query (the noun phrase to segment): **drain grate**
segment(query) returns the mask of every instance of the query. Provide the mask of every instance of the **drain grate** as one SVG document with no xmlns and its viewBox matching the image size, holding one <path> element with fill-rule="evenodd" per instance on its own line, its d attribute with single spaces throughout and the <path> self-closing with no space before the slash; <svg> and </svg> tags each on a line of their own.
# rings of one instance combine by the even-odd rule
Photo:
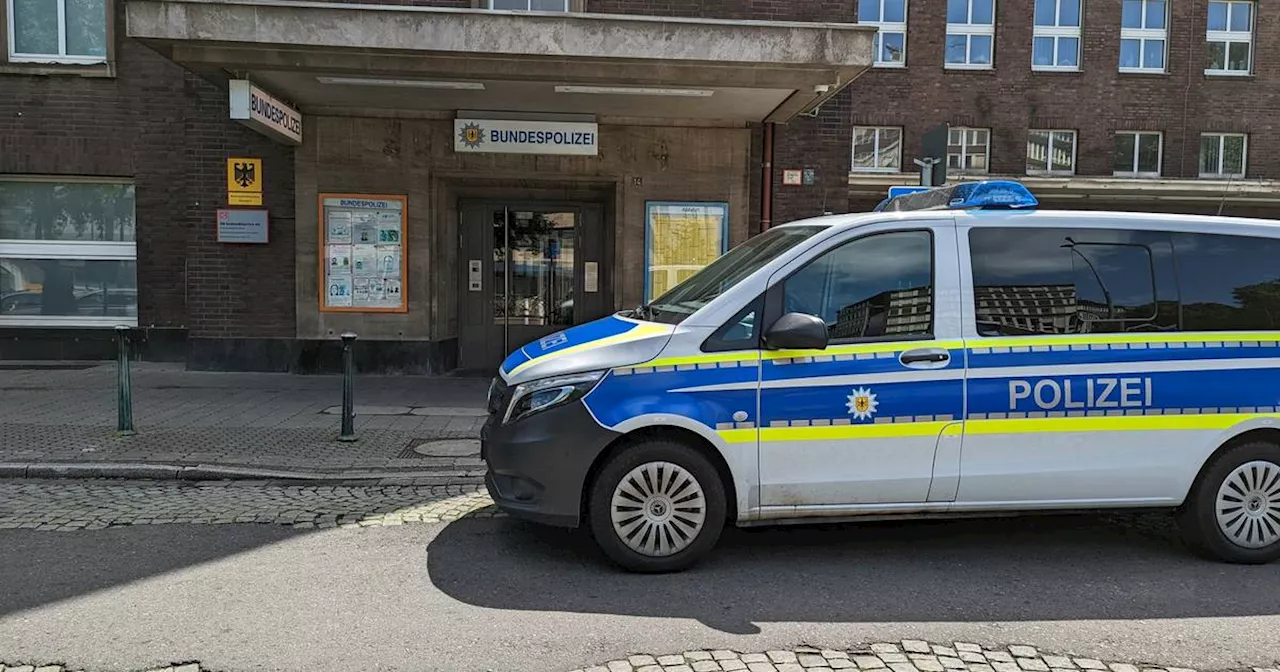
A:
<svg viewBox="0 0 1280 672">
<path fill-rule="evenodd" d="M 480 441 L 473 439 L 414 439 L 410 444 L 395 456 L 399 459 L 459 458 L 472 457 L 478 457 L 480 452 Z"/>
</svg>

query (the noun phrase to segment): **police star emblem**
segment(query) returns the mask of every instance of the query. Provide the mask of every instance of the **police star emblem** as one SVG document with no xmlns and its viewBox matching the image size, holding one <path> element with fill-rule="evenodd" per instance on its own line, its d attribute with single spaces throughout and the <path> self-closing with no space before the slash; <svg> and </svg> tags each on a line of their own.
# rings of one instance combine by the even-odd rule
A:
<svg viewBox="0 0 1280 672">
<path fill-rule="evenodd" d="M 465 146 L 471 149 L 479 148 L 484 143 L 484 131 L 478 124 L 472 123 L 468 123 L 459 131 L 460 140 Z"/>
<path fill-rule="evenodd" d="M 868 388 L 855 388 L 848 397 L 847 406 L 851 415 L 856 419 L 862 421 L 870 419 L 877 411 L 878 407 L 877 396 Z"/>
</svg>

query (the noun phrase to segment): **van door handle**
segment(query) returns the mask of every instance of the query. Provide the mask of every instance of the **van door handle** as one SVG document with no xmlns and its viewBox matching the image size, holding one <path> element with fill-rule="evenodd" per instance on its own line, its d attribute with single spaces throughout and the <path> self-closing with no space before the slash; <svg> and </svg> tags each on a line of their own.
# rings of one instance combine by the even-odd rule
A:
<svg viewBox="0 0 1280 672">
<path fill-rule="evenodd" d="M 905 351 L 901 354 L 899 360 L 904 366 L 927 369 L 944 367 L 950 361 L 951 357 L 948 350 L 940 348 L 923 348 Z"/>
</svg>

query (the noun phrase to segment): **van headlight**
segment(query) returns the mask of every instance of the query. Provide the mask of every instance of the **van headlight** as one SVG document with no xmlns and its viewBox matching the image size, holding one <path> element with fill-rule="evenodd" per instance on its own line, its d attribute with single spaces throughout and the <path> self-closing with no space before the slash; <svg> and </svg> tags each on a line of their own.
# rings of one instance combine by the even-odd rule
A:
<svg viewBox="0 0 1280 672">
<path fill-rule="evenodd" d="M 521 384 L 516 387 L 504 418 L 504 424 L 511 423 L 549 409 L 579 400 L 591 391 L 605 375 L 604 371 L 591 372 L 548 378 Z"/>
</svg>

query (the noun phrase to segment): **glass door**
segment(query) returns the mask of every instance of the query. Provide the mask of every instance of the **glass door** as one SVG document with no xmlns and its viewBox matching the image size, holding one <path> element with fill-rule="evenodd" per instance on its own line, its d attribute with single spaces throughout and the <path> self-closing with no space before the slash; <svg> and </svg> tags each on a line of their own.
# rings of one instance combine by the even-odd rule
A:
<svg viewBox="0 0 1280 672">
<path fill-rule="evenodd" d="M 493 324 L 502 329 L 503 352 L 508 352 L 524 344 L 573 325 L 576 294 L 576 274 L 575 261 L 579 214 L 572 210 L 539 211 L 503 207 L 492 210 Z"/>
</svg>

